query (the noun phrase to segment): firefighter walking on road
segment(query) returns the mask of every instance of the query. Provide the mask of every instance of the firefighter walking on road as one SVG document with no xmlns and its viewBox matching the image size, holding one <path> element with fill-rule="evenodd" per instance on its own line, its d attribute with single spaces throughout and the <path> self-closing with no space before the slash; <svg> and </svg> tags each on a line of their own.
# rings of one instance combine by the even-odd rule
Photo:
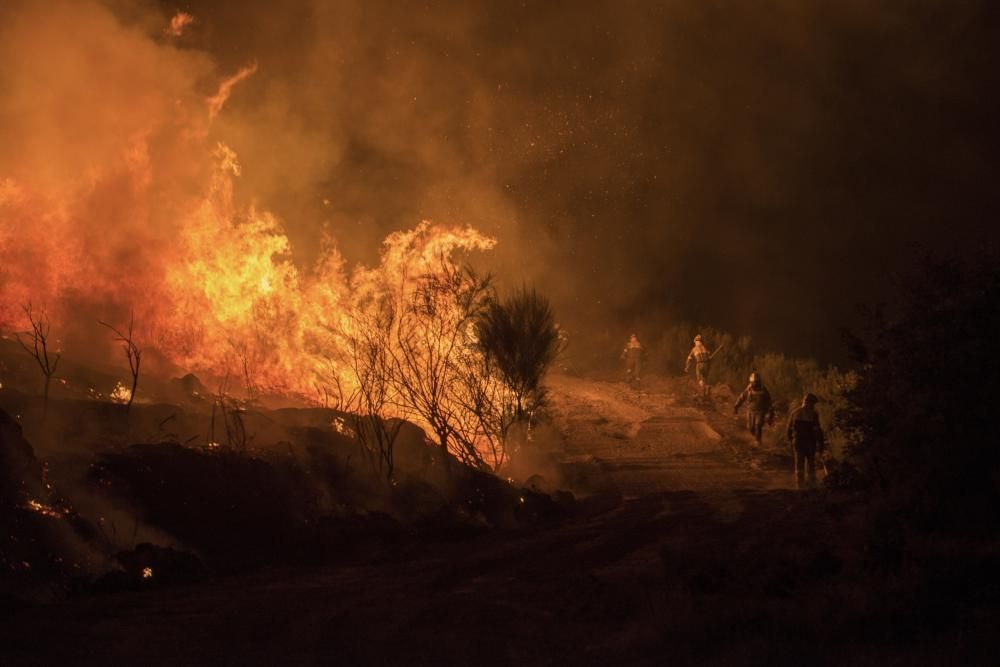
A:
<svg viewBox="0 0 1000 667">
<path fill-rule="evenodd" d="M 692 363 L 694 363 L 696 380 L 700 390 L 700 394 L 702 398 L 707 399 L 710 397 L 710 386 L 708 382 L 708 378 L 711 362 L 714 354 L 707 349 L 703 342 L 701 334 L 695 336 L 693 347 L 688 356 L 686 361 L 684 370 L 685 374 L 689 372 Z"/>
<path fill-rule="evenodd" d="M 643 350 L 642 346 L 638 339 L 637 334 L 632 333 L 620 357 L 626 361 L 626 371 L 629 384 L 633 387 L 638 387 L 641 377 L 641 365 Z"/>
<path fill-rule="evenodd" d="M 734 406 L 734 414 L 738 413 L 741 406 L 745 403 L 747 404 L 747 428 L 753 435 L 757 446 L 761 445 L 763 427 L 766 420 L 773 427 L 774 415 L 772 400 L 769 392 L 764 385 L 760 374 L 755 371 L 750 374 L 748 385 L 739 396 Z"/>
<path fill-rule="evenodd" d="M 815 406 L 819 399 L 813 394 L 809 393 L 803 397 L 802 405 L 791 413 L 787 427 L 787 435 L 793 449 L 796 480 L 798 488 L 802 488 L 806 482 L 811 486 L 815 484 L 815 470 L 817 453 L 822 453 L 825 446 L 824 435 Z"/>
</svg>

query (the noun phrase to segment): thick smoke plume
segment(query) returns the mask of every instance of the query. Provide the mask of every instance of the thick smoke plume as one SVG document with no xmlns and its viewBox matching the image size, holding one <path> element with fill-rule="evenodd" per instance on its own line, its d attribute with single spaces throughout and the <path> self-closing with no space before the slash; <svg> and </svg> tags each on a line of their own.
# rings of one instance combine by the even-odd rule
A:
<svg viewBox="0 0 1000 667">
<path fill-rule="evenodd" d="M 997 244 L 997 234 L 985 222 L 1000 209 L 996 189 L 997 111 L 997 8 L 993 2 L 812 2 L 773 0 L 764 3 L 587 1 L 507 3 L 371 1 L 330 3 L 305 0 L 276 13 L 271 2 L 193 2 L 185 6 L 200 19 L 184 37 L 234 71 L 253 59 L 261 68 L 234 96 L 220 125 L 246 165 L 238 190 L 256 194 L 288 222 L 294 253 L 308 255 L 317 225 L 326 221 L 349 259 L 374 259 L 374 248 L 387 232 L 409 227 L 417 216 L 446 224 L 471 223 L 499 240 L 491 260 L 512 284 L 527 279 L 545 287 L 573 340 L 611 335 L 610 355 L 633 327 L 650 339 L 681 319 L 753 336 L 760 348 L 831 358 L 841 353 L 839 329 L 856 321 L 856 304 L 890 298 L 894 273 L 910 265 L 916 246 L 953 254 Z"/>
<path fill-rule="evenodd" d="M 999 209 L 996 181 L 996 10 L 991 2 L 841 3 L 615 2 L 482 3 L 319 2 L 205 1 L 183 3 L 90 0 L 76 3 L 15 3 L 4 24 L 0 174 L 5 258 L 16 251 L 25 261 L 3 269 L 7 311 L 28 295 L 19 285 L 80 286 L 79 276 L 104 276 L 86 293 L 97 303 L 142 273 L 164 273 L 177 262 L 152 248 L 176 238 L 227 158 L 217 152 L 221 142 L 238 157 L 227 177 L 232 211 L 268 211 L 280 225 L 281 256 L 301 273 L 322 262 L 331 237 L 347 262 L 377 263 L 381 239 L 427 218 L 447 227 L 471 224 L 499 241 L 491 262 L 508 281 L 542 283 L 572 337 L 650 333 L 678 319 L 704 322 L 760 339 L 765 348 L 836 356 L 841 325 L 851 323 L 856 303 L 879 300 L 892 285 L 887 273 L 906 266 L 916 244 L 944 252 L 996 246 L 996 234 L 981 223 Z M 212 121 L 207 103 L 228 79 L 252 66 Z"/>
</svg>

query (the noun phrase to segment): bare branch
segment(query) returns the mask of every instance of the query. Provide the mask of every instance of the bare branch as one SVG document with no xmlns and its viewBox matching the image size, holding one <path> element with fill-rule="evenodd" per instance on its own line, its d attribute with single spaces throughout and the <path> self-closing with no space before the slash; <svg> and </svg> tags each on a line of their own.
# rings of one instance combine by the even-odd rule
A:
<svg viewBox="0 0 1000 667">
<path fill-rule="evenodd" d="M 134 333 L 134 308 L 130 314 L 127 334 L 122 332 L 111 324 L 98 320 L 98 323 L 110 330 L 116 336 L 115 340 L 121 343 L 127 359 L 132 379 L 132 383 L 126 408 L 129 412 L 134 400 L 140 371 L 142 351 L 135 342 Z"/>
<path fill-rule="evenodd" d="M 57 352 L 54 361 L 50 360 L 48 346 L 51 323 L 45 311 L 36 316 L 30 301 L 21 305 L 32 330 L 15 334 L 17 341 L 26 352 L 35 359 L 44 377 L 44 393 L 43 414 L 47 414 L 49 390 L 52 378 L 57 368 L 62 354 Z M 31 336 L 31 348 L 21 339 L 22 335 L 26 337 Z"/>
</svg>

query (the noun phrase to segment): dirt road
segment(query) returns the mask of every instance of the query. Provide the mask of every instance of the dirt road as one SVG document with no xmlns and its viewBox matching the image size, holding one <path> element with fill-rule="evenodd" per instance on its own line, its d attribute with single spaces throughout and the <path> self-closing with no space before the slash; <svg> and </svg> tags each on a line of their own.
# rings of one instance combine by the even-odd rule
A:
<svg viewBox="0 0 1000 667">
<path fill-rule="evenodd" d="M 716 389 L 716 398 L 707 402 L 695 400 L 693 390 L 686 378 L 652 378 L 639 390 L 633 390 L 623 383 L 603 382 L 557 375 L 549 383 L 557 427 L 564 437 L 564 454 L 570 460 L 594 461 L 608 474 L 627 499 L 665 491 L 691 490 L 704 494 L 790 488 L 791 477 L 787 472 L 788 461 L 783 452 L 754 450 L 739 418 L 732 415 L 732 398 L 727 388 Z"/>
</svg>

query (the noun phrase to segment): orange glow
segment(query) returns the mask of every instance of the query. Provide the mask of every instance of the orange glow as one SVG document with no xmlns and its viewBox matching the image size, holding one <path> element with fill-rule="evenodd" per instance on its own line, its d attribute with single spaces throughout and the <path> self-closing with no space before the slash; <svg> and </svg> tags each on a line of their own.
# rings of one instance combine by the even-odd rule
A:
<svg viewBox="0 0 1000 667">
<path fill-rule="evenodd" d="M 349 340 L 356 323 L 375 316 L 386 294 L 407 304 L 427 277 L 454 272 L 459 253 L 490 250 L 496 241 L 471 227 L 441 227 L 426 221 L 386 237 L 378 264 L 348 268 L 332 238 L 325 238 L 319 261 L 309 269 L 296 265 L 282 219 L 256 206 L 239 204 L 233 190 L 243 170 L 236 152 L 216 136 L 213 126 L 236 87 L 257 71 L 255 62 L 221 81 L 207 98 L 194 79 L 218 79 L 198 56 L 137 37 L 102 14 L 75 17 L 98 25 L 94 32 L 78 31 L 42 63 L 22 58 L 23 73 L 8 99 L 23 99 L 25 112 L 17 117 L 24 143 L 0 158 L 0 330 L 24 329 L 22 304 L 34 302 L 50 316 L 54 332 L 83 327 L 108 312 L 134 312 L 138 341 L 183 371 L 246 379 L 247 399 L 267 392 L 313 401 L 336 388 L 342 398 L 353 393 L 359 382 L 349 363 Z M 462 330 L 448 347 L 443 340 L 429 355 L 452 355 L 448 362 L 459 366 L 470 347 L 472 330 Z M 195 18 L 183 13 L 172 18 L 166 32 L 178 36 Z M 94 52 L 116 64 L 113 73 L 102 67 L 80 68 L 78 61 L 95 58 Z M 391 395 L 386 414 L 420 420 Z M 127 403 L 129 391 L 121 382 L 109 397 Z M 43 36 L 47 43 L 59 43 L 56 33 Z M 445 328 L 453 313 L 442 313 Z"/>
<path fill-rule="evenodd" d="M 412 298 L 422 278 L 454 269 L 457 253 L 490 250 L 496 241 L 469 227 L 442 227 L 427 221 L 386 237 L 378 265 L 347 268 L 332 237 L 325 240 L 320 259 L 311 269 L 295 265 L 283 222 L 266 210 L 237 203 L 233 186 L 243 171 L 237 153 L 213 134 L 213 123 L 238 85 L 257 71 L 255 62 L 221 81 L 206 99 L 192 78 L 209 76 L 201 58 L 138 38 L 104 15 L 86 16 L 100 28 L 97 33 L 73 32 L 75 40 L 46 55 L 45 69 L 32 60 L 7 97 L 27 100 L 19 120 L 25 140 L 17 152 L 21 160 L 0 159 L 0 329 L 23 330 L 21 306 L 29 301 L 44 307 L 57 331 L 88 326 L 72 314 L 80 304 L 106 312 L 134 312 L 139 342 L 183 370 L 223 377 L 248 377 L 257 391 L 315 400 L 318 388 L 340 387 L 349 395 L 358 383 L 348 366 L 346 340 L 356 322 L 378 307 L 380 295 L 391 294 L 401 301 Z M 106 53 L 117 69 L 94 67 L 81 70 L 77 61 Z M 176 36 L 195 19 L 182 12 L 171 19 L 167 32 Z M 127 402 L 129 390 L 120 382 L 109 398 Z"/>
<path fill-rule="evenodd" d="M 171 19 L 167 29 L 167 33 L 175 37 L 180 37 L 186 28 L 194 22 L 194 16 L 185 12 L 177 12 Z"/>
<path fill-rule="evenodd" d="M 44 504 L 32 499 L 26 502 L 22 507 L 48 517 L 60 519 L 65 517 L 65 513 L 54 507 Z"/>
</svg>

